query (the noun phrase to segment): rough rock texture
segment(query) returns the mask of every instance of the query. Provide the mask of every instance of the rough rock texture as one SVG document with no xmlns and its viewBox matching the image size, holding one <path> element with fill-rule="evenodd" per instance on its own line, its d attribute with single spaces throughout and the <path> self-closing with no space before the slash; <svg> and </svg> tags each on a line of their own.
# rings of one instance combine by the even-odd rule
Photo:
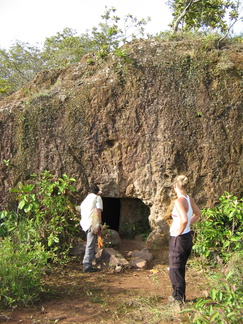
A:
<svg viewBox="0 0 243 324">
<path fill-rule="evenodd" d="M 129 262 L 117 251 L 112 248 L 105 248 L 98 251 L 95 256 L 96 262 L 96 264 L 111 266 L 118 266 L 116 265 L 128 266 Z"/>
<path fill-rule="evenodd" d="M 119 233 L 116 231 L 111 229 L 105 230 L 103 228 L 103 234 L 102 232 L 103 239 L 103 243 L 105 247 L 109 247 L 119 249 L 121 244 L 121 239 Z"/>
<path fill-rule="evenodd" d="M 210 206 L 216 202 L 221 194 L 227 191 L 242 197 L 242 126 L 243 92 L 242 85 L 243 49 L 241 45 L 215 49 L 212 45 L 199 42 L 167 42 L 159 40 L 135 41 L 126 48 L 127 58 L 112 53 L 104 60 L 100 60 L 94 55 L 88 55 L 79 62 L 64 70 L 52 70 L 40 73 L 25 88 L 0 102 L 1 171 L 0 196 L 2 207 L 9 201 L 9 188 L 16 186 L 18 181 L 25 181 L 32 173 L 50 169 L 57 177 L 64 173 L 77 179 L 76 186 L 79 193 L 79 200 L 85 192 L 89 181 L 96 180 L 106 197 L 127 198 L 140 198 L 150 209 L 149 221 L 154 232 L 167 230 L 167 219 L 170 212 L 173 199 L 172 183 L 175 176 L 184 172 L 190 179 L 190 190 L 201 207 Z"/>
</svg>

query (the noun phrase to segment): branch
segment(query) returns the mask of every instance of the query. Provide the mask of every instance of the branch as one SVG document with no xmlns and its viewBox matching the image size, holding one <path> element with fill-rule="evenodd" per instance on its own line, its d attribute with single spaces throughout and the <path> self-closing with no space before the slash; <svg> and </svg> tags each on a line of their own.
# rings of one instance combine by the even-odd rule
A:
<svg viewBox="0 0 243 324">
<path fill-rule="evenodd" d="M 232 23 L 228 28 L 224 36 L 219 39 L 217 44 L 218 48 L 220 47 L 220 43 L 225 39 L 227 38 L 229 34 L 231 29 L 232 29 L 236 22 L 240 20 L 241 19 L 235 19 Z"/>
<path fill-rule="evenodd" d="M 173 34 L 177 32 L 178 31 L 178 27 L 181 21 L 185 16 L 189 10 L 191 6 L 195 3 L 199 2 L 201 0 L 189 0 L 188 4 L 186 6 L 182 12 L 176 20 L 174 24 L 173 33 Z"/>
<path fill-rule="evenodd" d="M 220 46 L 220 44 L 229 34 L 234 25 L 239 21 L 242 20 L 243 17 L 239 17 L 240 5 L 240 1 L 238 0 L 237 3 L 236 8 L 235 6 L 236 16 L 230 20 L 232 20 L 232 22 L 229 26 L 225 34 L 226 35 L 222 35 L 224 36 L 220 38 L 217 45 L 218 45 L 219 48 Z"/>
</svg>

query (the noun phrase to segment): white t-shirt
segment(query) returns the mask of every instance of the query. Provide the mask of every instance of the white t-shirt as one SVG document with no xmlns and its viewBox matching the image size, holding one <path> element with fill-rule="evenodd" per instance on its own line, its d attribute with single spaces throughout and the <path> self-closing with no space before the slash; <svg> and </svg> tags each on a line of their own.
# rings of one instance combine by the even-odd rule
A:
<svg viewBox="0 0 243 324">
<path fill-rule="evenodd" d="M 81 217 L 80 224 L 83 230 L 86 231 L 89 229 L 92 224 L 92 220 L 95 208 L 103 210 L 103 202 L 101 197 L 100 196 L 93 193 L 89 193 L 83 201 L 80 206 L 81 213 Z"/>
</svg>

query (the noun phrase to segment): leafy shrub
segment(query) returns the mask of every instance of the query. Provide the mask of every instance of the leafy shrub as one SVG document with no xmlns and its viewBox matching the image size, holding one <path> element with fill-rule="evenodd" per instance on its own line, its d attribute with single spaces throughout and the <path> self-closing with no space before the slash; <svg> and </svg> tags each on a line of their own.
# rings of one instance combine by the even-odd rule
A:
<svg viewBox="0 0 243 324">
<path fill-rule="evenodd" d="M 243 294 L 238 287 L 238 280 L 234 278 L 234 273 L 232 272 L 223 271 L 215 270 L 216 275 L 212 276 L 213 281 L 213 285 L 219 287 L 216 289 L 212 289 L 209 295 L 209 298 L 199 298 L 195 304 L 191 308 L 182 310 L 182 313 L 187 313 L 188 318 L 190 323 L 195 324 L 207 324 L 211 323 L 232 324 L 242 323 L 243 319 Z"/>
<path fill-rule="evenodd" d="M 195 227 L 195 240 L 194 249 L 196 253 L 203 257 L 203 261 L 211 264 L 215 262 L 221 261 L 221 270 L 215 269 L 213 275 L 210 270 L 209 276 L 212 281 L 212 287 L 218 287 L 211 290 L 208 298 L 199 298 L 189 309 L 185 309 L 181 312 L 187 314 L 190 323 L 195 324 L 220 323 L 234 324 L 243 322 L 243 285 L 242 280 L 243 270 L 242 263 L 243 252 L 242 245 L 243 231 L 242 227 L 243 215 L 243 200 L 231 195 L 227 192 L 219 198 L 220 203 L 213 209 L 206 209 L 202 211 L 202 216 L 201 220 Z"/>
<path fill-rule="evenodd" d="M 41 280 L 43 273 L 43 268 L 46 267 L 48 259 L 50 256 L 48 252 L 44 251 L 43 246 L 39 243 L 30 244 L 17 242 L 13 242 L 11 238 L 7 236 L 4 240 L 0 241 L 0 279 L 1 283 L 0 290 L 0 306 L 9 306 L 18 305 L 22 306 L 34 301 L 37 300 L 42 289 L 41 286 Z"/>
<path fill-rule="evenodd" d="M 25 305 L 36 300 L 42 290 L 41 281 L 43 270 L 49 260 L 60 261 L 56 257 L 62 255 L 66 258 L 67 252 L 70 248 L 72 239 L 76 232 L 76 225 L 75 212 L 68 194 L 75 191 L 74 187 L 70 184 L 75 180 L 65 175 L 55 181 L 54 178 L 48 170 L 38 175 L 33 175 L 34 184 L 25 184 L 19 183 L 17 188 L 12 189 L 12 192 L 17 193 L 18 207 L 17 212 L 5 211 L 0 211 L 0 237 L 2 237 L 2 241 L 0 241 L 0 279 L 1 283 L 0 292 L 0 305 Z"/>
<path fill-rule="evenodd" d="M 75 211 L 71 202 L 69 193 L 75 192 L 75 188 L 70 184 L 76 180 L 65 175 L 58 179 L 56 181 L 53 176 L 48 170 L 38 175 L 31 175 L 34 180 L 34 184 L 27 184 L 19 183 L 17 188 L 12 189 L 11 191 L 17 193 L 18 207 L 19 211 L 16 216 L 12 216 L 12 221 L 6 220 L 5 222 L 5 232 L 7 225 L 8 231 L 12 231 L 11 226 L 23 236 L 27 236 L 35 241 L 39 241 L 44 245 L 46 249 L 54 251 L 58 254 L 67 252 L 69 250 L 73 236 L 77 233 L 78 228 L 76 226 L 78 223 Z"/>
<path fill-rule="evenodd" d="M 227 265 L 228 268 L 230 272 L 231 272 L 234 274 L 233 276 L 229 278 L 229 283 L 232 285 L 237 284 L 237 289 L 243 292 L 243 279 L 242 281 L 243 275 L 243 250 L 240 251 L 232 254 L 232 256 Z"/>
<path fill-rule="evenodd" d="M 211 261 L 215 259 L 216 262 L 219 258 L 226 262 L 230 259 L 232 252 L 241 251 L 243 246 L 243 229 L 242 225 L 243 221 L 243 199 L 237 199 L 237 197 L 233 196 L 226 192 L 225 194 L 219 198 L 220 204 L 212 209 L 203 209 L 202 214 L 201 221 L 195 224 L 195 243 L 193 248 L 197 254 Z"/>
</svg>

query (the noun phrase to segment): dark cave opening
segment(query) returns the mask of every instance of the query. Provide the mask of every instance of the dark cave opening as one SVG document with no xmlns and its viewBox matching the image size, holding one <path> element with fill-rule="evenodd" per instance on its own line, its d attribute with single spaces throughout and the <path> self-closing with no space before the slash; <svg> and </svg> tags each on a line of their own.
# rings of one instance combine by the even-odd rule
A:
<svg viewBox="0 0 243 324">
<path fill-rule="evenodd" d="M 103 201 L 103 207 L 102 220 L 109 228 L 114 230 L 118 232 L 122 237 L 128 237 L 132 238 L 139 234 L 143 234 L 150 231 L 149 219 L 150 212 L 150 208 L 143 203 L 142 200 L 135 198 L 118 198 L 102 197 Z"/>
<path fill-rule="evenodd" d="M 107 226 L 108 225 L 110 229 L 116 230 L 117 232 L 119 231 L 120 211 L 120 199 L 118 198 L 106 198 L 102 197 L 103 201 L 103 208 L 102 219 L 103 225 L 105 222 Z"/>
</svg>

